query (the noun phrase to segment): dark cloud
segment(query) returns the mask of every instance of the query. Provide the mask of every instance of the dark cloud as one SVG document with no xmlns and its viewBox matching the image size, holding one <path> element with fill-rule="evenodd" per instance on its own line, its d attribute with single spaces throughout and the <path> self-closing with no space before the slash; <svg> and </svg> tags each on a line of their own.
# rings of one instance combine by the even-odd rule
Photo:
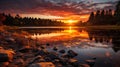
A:
<svg viewBox="0 0 120 67">
<path fill-rule="evenodd" d="M 101 3 L 102 2 L 98 3 L 93 3 L 88 0 L 85 1 L 81 0 L 0 0 L 0 12 L 15 13 L 26 13 L 24 14 L 28 13 L 27 14 L 31 13 L 36 14 L 44 14 L 42 15 L 46 14 L 53 15 L 63 16 L 74 15 L 78 15 L 90 13 L 90 12 L 95 10 L 96 9 L 104 9 L 109 8 L 114 9 L 116 2 L 116 1 L 103 2 Z"/>
</svg>

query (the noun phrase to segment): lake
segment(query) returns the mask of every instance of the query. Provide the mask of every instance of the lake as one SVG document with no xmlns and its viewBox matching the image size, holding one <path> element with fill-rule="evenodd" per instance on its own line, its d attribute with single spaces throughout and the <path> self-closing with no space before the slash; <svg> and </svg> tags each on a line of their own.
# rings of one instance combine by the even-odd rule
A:
<svg viewBox="0 0 120 67">
<path fill-rule="evenodd" d="M 44 45 L 45 44 L 49 43 L 51 45 L 46 48 L 50 51 L 53 51 L 53 47 L 57 47 L 59 51 L 60 50 L 63 49 L 67 52 L 68 50 L 72 50 L 78 53 L 78 56 L 74 57 L 78 59 L 80 63 L 86 63 L 86 60 L 93 60 L 91 59 L 95 58 L 95 63 L 93 67 L 120 67 L 120 36 L 120 29 L 92 29 L 76 27 L 68 26 L 70 27 L 20 27 L 22 31 L 23 30 L 29 32 L 31 34 L 31 38 L 36 40 L 40 42 L 40 43 Z"/>
</svg>

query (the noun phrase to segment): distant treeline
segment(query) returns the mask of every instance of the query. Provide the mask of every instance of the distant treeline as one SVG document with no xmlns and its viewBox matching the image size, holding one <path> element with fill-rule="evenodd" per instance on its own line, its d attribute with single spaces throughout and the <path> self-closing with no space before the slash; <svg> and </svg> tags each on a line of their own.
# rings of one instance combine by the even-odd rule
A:
<svg viewBox="0 0 120 67">
<path fill-rule="evenodd" d="M 108 10 L 100 10 L 102 11 L 99 10 L 95 12 L 91 12 L 87 25 L 120 25 L 120 0 L 116 6 L 116 8 L 114 12 L 110 9 Z"/>
<path fill-rule="evenodd" d="M 53 20 L 47 19 L 36 18 L 28 17 L 23 17 L 23 18 L 18 15 L 18 14 L 14 17 L 9 14 L 7 15 L 3 13 L 2 12 L 3 17 L 4 15 L 6 19 L 5 20 L 3 23 L 4 25 L 13 26 L 63 26 L 66 24 L 60 21 Z"/>
</svg>

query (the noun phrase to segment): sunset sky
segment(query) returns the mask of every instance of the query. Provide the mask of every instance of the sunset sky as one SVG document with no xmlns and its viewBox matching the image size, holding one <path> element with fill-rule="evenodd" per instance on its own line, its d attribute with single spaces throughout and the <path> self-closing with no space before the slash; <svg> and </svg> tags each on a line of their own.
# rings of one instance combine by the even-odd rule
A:
<svg viewBox="0 0 120 67">
<path fill-rule="evenodd" d="M 118 0 L 0 0 L 0 13 L 9 13 L 13 15 L 18 14 L 20 14 L 20 16 L 25 17 L 25 16 L 28 17 L 34 17 L 41 18 L 50 19 L 54 19 L 61 20 L 65 22 L 76 22 L 80 20 L 81 21 L 86 21 L 88 19 L 90 12 L 95 11 L 101 9 L 115 9 L 115 6 Z"/>
</svg>

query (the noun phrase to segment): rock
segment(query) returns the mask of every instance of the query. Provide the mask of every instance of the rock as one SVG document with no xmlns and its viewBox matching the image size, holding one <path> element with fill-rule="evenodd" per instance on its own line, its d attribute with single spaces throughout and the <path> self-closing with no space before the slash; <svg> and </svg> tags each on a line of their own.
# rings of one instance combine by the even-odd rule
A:
<svg viewBox="0 0 120 67">
<path fill-rule="evenodd" d="M 95 62 L 95 60 L 86 60 L 86 61 L 90 66 L 90 67 L 94 66 Z"/>
<path fill-rule="evenodd" d="M 66 58 L 60 58 L 60 64 L 65 65 L 69 64 L 68 63 L 68 59 Z"/>
<path fill-rule="evenodd" d="M 55 63 L 59 63 L 61 61 L 59 59 L 55 59 L 54 62 Z"/>
<path fill-rule="evenodd" d="M 80 64 L 80 67 L 91 67 L 87 64 Z"/>
<path fill-rule="evenodd" d="M 15 42 L 15 39 L 10 37 L 7 37 L 4 39 L 8 42 Z"/>
<path fill-rule="evenodd" d="M 42 46 L 39 48 L 44 49 L 45 49 L 45 46 Z"/>
<path fill-rule="evenodd" d="M 5 62 L 9 61 L 9 58 L 7 54 L 5 53 L 0 53 L 0 62 Z"/>
<path fill-rule="evenodd" d="M 30 51 L 31 49 L 31 47 L 29 46 L 25 46 L 17 51 L 24 53 L 25 53 Z"/>
<path fill-rule="evenodd" d="M 56 64 L 56 67 L 65 67 L 61 64 Z"/>
<path fill-rule="evenodd" d="M 64 67 L 75 67 L 69 64 Z"/>
<path fill-rule="evenodd" d="M 60 50 L 59 52 L 63 54 L 65 53 L 65 50 Z"/>
<path fill-rule="evenodd" d="M 42 56 L 38 56 L 34 58 L 28 63 L 30 64 L 34 63 L 40 60 L 41 58 L 42 60 Z"/>
<path fill-rule="evenodd" d="M 50 60 L 58 59 L 59 57 L 57 53 L 53 52 L 50 53 L 46 56 L 52 59 Z"/>
<path fill-rule="evenodd" d="M 14 63 L 14 64 L 19 65 L 23 65 L 23 67 L 25 63 L 23 59 L 19 58 L 15 60 Z"/>
<path fill-rule="evenodd" d="M 69 58 L 68 54 L 62 54 L 61 57 L 64 58 Z"/>
<path fill-rule="evenodd" d="M 2 62 L 1 64 L 0 62 L 0 67 L 8 67 L 9 66 L 9 62 Z"/>
<path fill-rule="evenodd" d="M 80 66 L 79 65 L 78 60 L 77 60 L 73 58 L 71 58 L 71 60 L 70 58 L 68 62 L 73 66 L 76 67 Z"/>
<path fill-rule="evenodd" d="M 70 57 L 74 57 L 78 55 L 77 53 L 72 50 L 69 50 L 68 53 L 69 58 Z"/>
<path fill-rule="evenodd" d="M 49 42 L 48 44 L 47 42 L 46 46 L 50 46 Z"/>
<path fill-rule="evenodd" d="M 59 49 L 57 47 L 53 47 L 53 50 L 56 51 Z"/>
<path fill-rule="evenodd" d="M 2 47 L 0 47 L 0 49 L 5 49 Z"/>
<path fill-rule="evenodd" d="M 51 62 L 52 61 L 50 57 L 45 57 L 45 61 L 47 62 Z"/>
<path fill-rule="evenodd" d="M 38 63 L 32 64 L 28 67 L 55 67 L 55 65 L 51 62 L 42 62 Z"/>
<path fill-rule="evenodd" d="M 35 56 L 39 55 L 44 56 L 48 54 L 49 52 L 47 50 L 43 49 L 41 50 L 39 50 L 35 55 Z"/>
<path fill-rule="evenodd" d="M 73 58 L 68 60 L 70 61 L 68 62 L 73 63 L 78 62 L 78 60 Z"/>
<path fill-rule="evenodd" d="M 0 61 L 3 62 L 10 61 L 10 63 L 13 59 L 13 57 L 15 53 L 13 50 L 10 50 L 0 49 Z"/>
</svg>

